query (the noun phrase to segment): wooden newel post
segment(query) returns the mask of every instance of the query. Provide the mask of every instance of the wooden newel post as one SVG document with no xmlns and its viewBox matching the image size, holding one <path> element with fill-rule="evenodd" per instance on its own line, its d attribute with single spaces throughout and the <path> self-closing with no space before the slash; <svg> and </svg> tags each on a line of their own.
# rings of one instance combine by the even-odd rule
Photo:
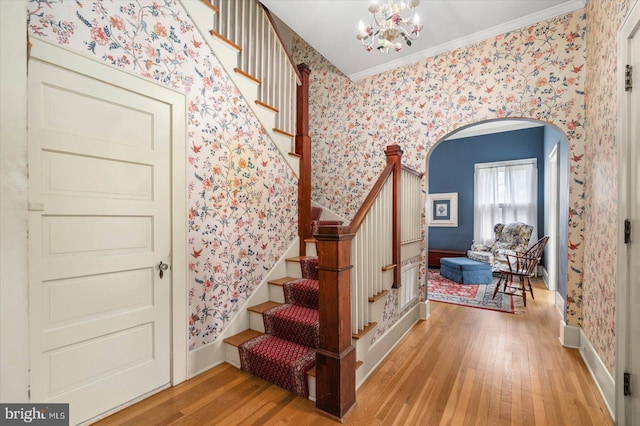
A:
<svg viewBox="0 0 640 426">
<path fill-rule="evenodd" d="M 300 241 L 299 252 L 301 256 L 306 255 L 306 246 L 305 239 L 311 238 L 311 139 L 309 135 L 309 116 L 308 112 L 309 108 L 308 101 L 310 68 L 305 64 L 299 64 L 298 68 L 301 78 L 301 85 L 297 86 L 297 91 L 296 95 L 297 105 L 295 146 L 295 153 L 300 156 L 300 162 L 298 192 L 299 199 L 298 206 L 299 208 L 298 213 L 299 233 Z"/>
<path fill-rule="evenodd" d="M 319 268 L 319 315 L 320 327 L 319 346 L 316 357 L 316 408 L 324 414 L 337 420 L 343 419 L 356 404 L 355 366 L 356 366 L 355 349 L 352 345 L 350 277 L 351 269 L 351 242 L 354 236 L 347 225 L 336 227 L 320 227 L 315 237 L 318 242 Z"/>
<path fill-rule="evenodd" d="M 394 164 L 393 181 L 393 185 L 392 224 L 392 261 L 396 266 L 394 270 L 394 281 L 392 287 L 398 289 L 401 285 L 401 220 L 400 215 L 401 195 L 401 179 L 402 167 L 401 160 L 403 152 L 399 145 L 390 145 L 384 150 L 387 157 L 387 164 Z"/>
</svg>

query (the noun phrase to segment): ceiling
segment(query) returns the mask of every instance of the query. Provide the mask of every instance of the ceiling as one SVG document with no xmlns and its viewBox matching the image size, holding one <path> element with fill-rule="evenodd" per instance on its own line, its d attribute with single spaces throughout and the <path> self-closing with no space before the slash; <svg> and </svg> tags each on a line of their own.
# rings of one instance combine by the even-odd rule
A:
<svg viewBox="0 0 640 426">
<path fill-rule="evenodd" d="M 587 0 L 422 0 L 416 10 L 424 27 L 419 37 L 411 47 L 406 46 L 399 52 L 382 53 L 375 50 L 367 52 L 356 38 L 359 22 L 371 23 L 371 16 L 368 12 L 369 0 L 259 0 L 274 14 L 348 77 L 354 81 L 408 64 L 457 48 L 584 7 Z"/>
</svg>

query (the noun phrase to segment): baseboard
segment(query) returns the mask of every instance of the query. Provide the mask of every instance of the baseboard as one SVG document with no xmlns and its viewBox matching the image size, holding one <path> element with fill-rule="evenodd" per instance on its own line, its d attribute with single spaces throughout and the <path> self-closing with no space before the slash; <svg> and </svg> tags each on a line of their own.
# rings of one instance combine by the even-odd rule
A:
<svg viewBox="0 0 640 426">
<path fill-rule="evenodd" d="M 566 313 L 564 297 L 558 292 L 556 290 L 555 295 L 555 305 L 561 317 L 561 320 L 565 321 L 565 311 Z"/>
<path fill-rule="evenodd" d="M 297 236 L 290 245 L 285 253 L 279 259 L 260 284 L 240 307 L 216 340 L 201 347 L 193 350 L 188 353 L 187 367 L 187 377 L 192 378 L 204 372 L 225 361 L 224 339 L 228 337 L 241 332 L 249 328 L 249 316 L 246 308 L 269 300 L 268 281 L 286 276 L 286 258 L 298 256 L 299 250 L 299 239 Z"/>
<path fill-rule="evenodd" d="M 579 327 L 571 326 L 567 325 L 563 318 L 560 325 L 560 342 L 563 346 L 568 348 L 579 349 L 581 346 L 581 338 L 580 336 L 581 330 Z"/>
<path fill-rule="evenodd" d="M 541 270 L 541 274 L 540 274 L 547 289 L 549 289 L 549 275 L 546 267 L 539 267 Z"/>
<path fill-rule="evenodd" d="M 579 349 L 580 353 L 598 388 L 604 400 L 612 420 L 614 419 L 615 395 L 615 381 L 597 353 L 586 335 L 582 329 L 580 329 L 580 335 L 581 345 Z"/>
<path fill-rule="evenodd" d="M 419 303 L 419 319 L 422 320 L 426 320 L 429 318 L 430 314 L 429 305 L 429 300 L 422 302 Z"/>
</svg>

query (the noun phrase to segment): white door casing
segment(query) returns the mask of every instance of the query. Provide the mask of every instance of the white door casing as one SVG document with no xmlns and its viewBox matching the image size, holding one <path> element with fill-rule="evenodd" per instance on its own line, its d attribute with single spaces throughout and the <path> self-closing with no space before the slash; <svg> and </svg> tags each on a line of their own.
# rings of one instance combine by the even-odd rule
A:
<svg viewBox="0 0 640 426">
<path fill-rule="evenodd" d="M 640 424 L 640 260 L 640 167 L 640 84 L 640 32 L 640 8 L 637 4 L 628 16 L 619 33 L 618 78 L 619 107 L 620 115 L 618 131 L 619 152 L 618 219 L 618 255 L 616 297 L 616 390 L 615 419 L 617 425 L 622 426 Z M 627 65 L 631 65 L 635 75 L 632 82 L 634 87 L 630 90 L 625 90 L 625 70 Z M 625 396 L 623 391 L 624 373 L 631 373 L 631 396 Z M 624 220 L 629 220 L 632 228 L 630 241 L 625 243 Z"/>
<path fill-rule="evenodd" d="M 549 167 L 549 189 L 548 194 L 549 198 L 548 227 L 550 239 L 549 240 L 547 256 L 548 286 L 550 291 L 557 292 L 558 248 L 558 221 L 559 217 L 558 206 L 558 197 L 559 193 L 558 184 L 558 170 L 558 153 L 559 143 L 557 143 L 550 154 L 548 163 Z"/>
<path fill-rule="evenodd" d="M 184 160 L 184 97 L 160 86 L 65 50 L 36 40 L 29 69 L 29 242 L 31 401 L 36 402 L 69 402 L 71 423 L 85 421 L 167 385 L 184 380 L 186 369 L 186 267 L 177 264 L 160 279 L 158 263 L 184 262 L 185 222 L 176 222 L 185 216 L 184 165 L 177 167 L 183 174 L 172 181 L 172 167 Z M 182 238 L 181 242 L 172 243 L 172 236 Z M 174 353 L 172 378 L 172 327 Z"/>
</svg>

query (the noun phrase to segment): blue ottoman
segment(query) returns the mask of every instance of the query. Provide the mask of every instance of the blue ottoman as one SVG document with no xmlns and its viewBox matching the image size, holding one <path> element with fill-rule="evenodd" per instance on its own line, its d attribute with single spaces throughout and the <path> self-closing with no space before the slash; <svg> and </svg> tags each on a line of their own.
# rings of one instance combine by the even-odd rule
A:
<svg viewBox="0 0 640 426">
<path fill-rule="evenodd" d="M 453 257 L 449 258 L 440 258 L 441 265 L 440 274 L 444 277 L 461 284 L 490 284 L 493 280 L 491 266 L 490 264 L 476 261 L 465 257 Z"/>
</svg>

